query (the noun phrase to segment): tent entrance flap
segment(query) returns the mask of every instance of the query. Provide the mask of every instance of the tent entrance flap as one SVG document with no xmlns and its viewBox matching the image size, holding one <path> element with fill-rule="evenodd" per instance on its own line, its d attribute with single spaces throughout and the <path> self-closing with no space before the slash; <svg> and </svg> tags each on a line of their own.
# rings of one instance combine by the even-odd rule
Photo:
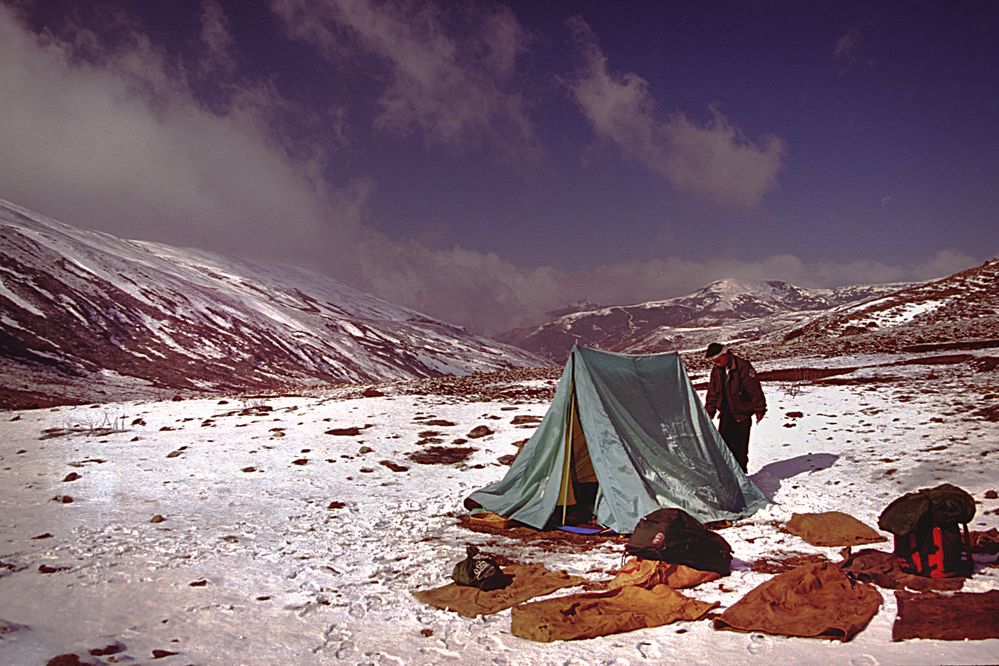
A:
<svg viewBox="0 0 999 666">
<path fill-rule="evenodd" d="M 592 515 L 598 482 L 597 475 L 592 463 L 587 441 L 580 422 L 574 386 L 570 393 L 570 407 L 565 428 L 563 469 L 559 494 L 556 506 L 562 508 L 561 521 L 563 525 L 567 524 L 569 507 L 574 507 L 573 513 L 577 519 L 583 519 L 586 523 Z"/>
<path fill-rule="evenodd" d="M 563 467 L 558 500 L 556 506 L 562 506 L 562 525 L 566 523 L 566 511 L 569 503 L 575 503 L 575 497 L 570 498 L 572 491 L 570 480 L 572 463 L 572 422 L 575 418 L 575 388 L 573 384 L 570 389 L 569 401 L 570 405 L 566 426 L 564 429 L 565 435 L 563 446 Z"/>
</svg>

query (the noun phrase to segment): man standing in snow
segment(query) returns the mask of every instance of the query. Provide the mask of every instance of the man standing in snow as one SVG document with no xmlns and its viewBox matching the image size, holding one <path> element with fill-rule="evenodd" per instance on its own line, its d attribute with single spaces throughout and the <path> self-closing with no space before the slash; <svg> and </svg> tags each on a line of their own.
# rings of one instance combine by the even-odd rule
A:
<svg viewBox="0 0 999 666">
<path fill-rule="evenodd" d="M 713 362 L 705 404 L 706 412 L 712 420 L 716 413 L 720 413 L 719 431 L 729 449 L 744 472 L 748 469 L 748 447 L 753 415 L 758 423 L 766 413 L 766 400 L 755 371 L 749 361 L 739 357 L 718 343 L 710 343 L 704 356 Z"/>
</svg>

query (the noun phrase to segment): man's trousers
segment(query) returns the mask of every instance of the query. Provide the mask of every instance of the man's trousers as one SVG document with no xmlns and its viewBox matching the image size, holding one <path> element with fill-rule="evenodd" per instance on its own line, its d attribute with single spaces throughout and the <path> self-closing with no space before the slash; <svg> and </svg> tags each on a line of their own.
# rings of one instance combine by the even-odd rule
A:
<svg viewBox="0 0 999 666">
<path fill-rule="evenodd" d="M 729 412 L 723 410 L 720 421 L 719 431 L 727 446 L 744 472 L 748 469 L 748 446 L 752 421 L 752 417 L 746 417 L 744 421 L 739 421 Z"/>
</svg>

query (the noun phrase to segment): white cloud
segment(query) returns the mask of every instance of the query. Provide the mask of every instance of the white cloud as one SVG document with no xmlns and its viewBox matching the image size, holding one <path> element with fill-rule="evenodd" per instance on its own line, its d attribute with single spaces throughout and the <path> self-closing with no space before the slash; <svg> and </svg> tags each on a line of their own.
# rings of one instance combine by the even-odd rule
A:
<svg viewBox="0 0 999 666">
<path fill-rule="evenodd" d="M 860 44 L 861 32 L 858 26 L 853 26 L 842 36 L 837 40 L 833 50 L 833 59 L 839 68 L 840 72 L 844 74 L 855 67 L 860 61 Z"/>
<path fill-rule="evenodd" d="M 202 73 L 221 72 L 232 74 L 236 68 L 236 61 L 232 51 L 233 41 L 229 21 L 220 4 L 214 0 L 204 0 L 200 16 L 201 24 L 201 31 L 200 36 L 206 50 L 206 58 L 201 62 Z"/>
<path fill-rule="evenodd" d="M 141 34 L 130 34 L 118 48 L 99 52 L 95 35 L 85 34 L 90 49 L 85 60 L 76 56 L 79 41 L 67 42 L 49 36 L 37 37 L 22 26 L 10 9 L 0 6 L 0 148 L 0 195 L 74 224 L 105 230 L 118 235 L 242 252 L 272 247 L 277 255 L 293 256 L 310 245 L 318 227 L 348 230 L 349 225 L 327 226 L 324 221 L 335 218 L 327 192 L 288 156 L 279 140 L 265 132 L 265 124 L 250 112 L 212 112 L 196 103 L 184 78 Z"/>
<path fill-rule="evenodd" d="M 619 74 L 611 71 L 591 29 L 580 17 L 568 21 L 583 59 L 583 66 L 574 78 L 566 82 L 574 99 L 599 136 L 614 142 L 627 154 L 642 162 L 678 189 L 728 204 L 747 207 L 757 207 L 765 194 L 778 188 L 778 175 L 784 164 L 785 144 L 778 136 L 765 136 L 753 143 L 716 108 L 711 108 L 711 119 L 701 127 L 679 112 L 663 120 L 657 117 L 657 104 L 644 78 L 630 72 Z"/>
<path fill-rule="evenodd" d="M 376 125 L 383 129 L 404 134 L 420 131 L 428 140 L 454 145 L 478 144 L 485 140 L 495 142 L 509 157 L 536 159 L 538 149 L 524 96 L 509 89 L 517 58 L 526 48 L 529 37 L 509 8 L 494 9 L 473 5 L 443 8 L 432 2 L 352 0 L 271 0 L 272 10 L 284 21 L 288 35 L 312 45 L 332 64 L 341 65 L 362 53 L 376 58 L 388 73 L 388 83 L 381 94 Z"/>
</svg>

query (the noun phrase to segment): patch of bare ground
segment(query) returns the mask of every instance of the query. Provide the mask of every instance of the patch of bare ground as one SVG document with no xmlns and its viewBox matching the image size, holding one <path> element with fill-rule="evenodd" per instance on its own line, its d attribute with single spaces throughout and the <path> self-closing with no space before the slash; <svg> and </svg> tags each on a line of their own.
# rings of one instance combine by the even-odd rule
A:
<svg viewBox="0 0 999 666">
<path fill-rule="evenodd" d="M 853 377 L 835 377 L 821 380 L 815 383 L 826 385 L 848 386 L 875 384 L 899 384 L 905 382 L 904 378 L 898 376 L 882 375 L 877 376 Z"/>
<path fill-rule="evenodd" d="M 61 437 L 78 435 L 99 436 L 104 436 L 112 434 L 127 432 L 127 430 L 112 428 L 104 428 L 100 427 L 96 428 L 84 427 L 70 427 L 66 428 L 52 428 L 44 430 L 42 435 L 38 440 L 44 440 Z"/>
<path fill-rule="evenodd" d="M 360 434 L 361 429 L 357 427 L 346 427 L 344 428 L 335 428 L 325 431 L 325 434 L 337 436 L 356 436 Z"/>
<path fill-rule="evenodd" d="M 534 382 L 538 380 L 557 380 L 562 374 L 562 367 L 513 369 L 467 375 L 459 377 L 453 376 L 432 377 L 398 384 L 398 394 L 411 395 L 434 395 L 451 396 L 470 401 L 504 401 L 509 402 L 532 401 L 550 401 L 554 395 L 555 386 L 523 386 L 523 382 Z"/>
<path fill-rule="evenodd" d="M 622 545 L 626 543 L 629 537 L 617 534 L 593 535 L 582 535 L 554 529 L 550 530 L 540 530 L 518 523 L 508 528 L 472 523 L 467 514 L 458 517 L 458 525 L 471 531 L 500 536 L 530 544 L 546 552 L 558 553 L 563 552 L 585 552 L 599 548 L 608 543 L 617 543 Z M 491 545 L 499 542 L 490 542 Z"/>
<path fill-rule="evenodd" d="M 409 470 L 409 468 L 403 465 L 398 464 L 388 460 L 383 460 L 378 463 L 395 472 L 405 472 Z"/>
<path fill-rule="evenodd" d="M 970 364 L 977 372 L 992 372 L 999 368 L 999 357 L 988 356 L 986 357 L 978 357 L 972 360 Z"/>
<path fill-rule="evenodd" d="M 970 354 L 951 354 L 949 355 L 944 355 L 914 358 L 895 362 L 891 364 L 895 366 L 918 365 L 942 365 L 955 364 L 969 362 L 977 358 Z"/>
<path fill-rule="evenodd" d="M 48 394 L 43 392 L 27 390 L 21 390 L 3 386 L 0 390 L 0 410 L 37 409 L 68 405 L 83 405 L 92 401 L 89 395 L 76 397 Z"/>
<path fill-rule="evenodd" d="M 980 408 L 972 412 L 973 415 L 990 422 L 999 422 L 999 405 L 995 404 Z"/>
<path fill-rule="evenodd" d="M 999 555 L 999 530 L 992 528 L 987 531 L 976 531 L 972 530 L 969 535 L 971 541 L 972 553 Z"/>
<path fill-rule="evenodd" d="M 779 574 L 788 571 L 805 564 L 820 563 L 830 561 L 824 555 L 811 553 L 788 552 L 775 557 L 763 557 L 752 562 L 750 566 L 751 570 L 758 573 Z"/>
<path fill-rule="evenodd" d="M 826 378 L 849 373 L 856 371 L 859 367 L 846 367 L 844 368 L 793 368 L 758 372 L 757 375 L 760 381 L 812 381 L 821 380 Z"/>
<path fill-rule="evenodd" d="M 473 447 L 464 447 L 430 446 L 423 449 L 407 454 L 407 457 L 415 463 L 428 465 L 437 464 L 454 464 L 462 462 L 468 459 L 477 449 Z"/>
<path fill-rule="evenodd" d="M 952 342 L 944 342 L 928 344 L 917 344 L 902 348 L 901 351 L 906 352 L 923 352 L 953 350 L 969 350 L 986 349 L 999 347 L 999 339 L 986 339 L 984 340 L 967 340 Z"/>
<path fill-rule="evenodd" d="M 432 416 L 425 417 L 416 417 L 412 420 L 416 423 L 421 423 L 428 426 L 447 427 L 455 426 L 458 424 L 449 420 L 436 418 Z"/>
</svg>

